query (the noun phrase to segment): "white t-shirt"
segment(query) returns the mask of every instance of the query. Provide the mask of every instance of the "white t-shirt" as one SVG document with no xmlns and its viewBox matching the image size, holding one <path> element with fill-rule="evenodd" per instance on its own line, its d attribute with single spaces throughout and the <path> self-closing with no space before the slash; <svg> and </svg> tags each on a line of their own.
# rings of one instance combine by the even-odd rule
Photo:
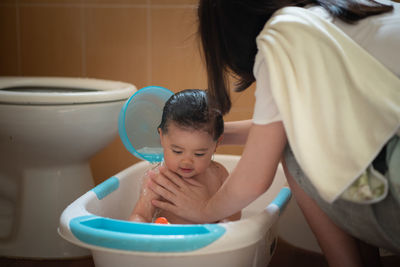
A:
<svg viewBox="0 0 400 267">
<path fill-rule="evenodd" d="M 371 16 L 362 20 L 355 24 L 348 24 L 338 19 L 333 19 L 326 10 L 318 6 L 312 6 L 307 9 L 330 21 L 337 26 L 357 43 L 400 78 L 400 4 L 391 2 L 394 8 L 393 12 L 383 14 L 375 16 Z M 271 91 L 267 65 L 261 53 L 257 52 L 253 73 L 256 79 L 256 86 L 255 95 L 256 99 L 253 116 L 253 122 L 256 124 L 266 124 L 282 120 L 278 109 L 273 98 Z"/>
</svg>

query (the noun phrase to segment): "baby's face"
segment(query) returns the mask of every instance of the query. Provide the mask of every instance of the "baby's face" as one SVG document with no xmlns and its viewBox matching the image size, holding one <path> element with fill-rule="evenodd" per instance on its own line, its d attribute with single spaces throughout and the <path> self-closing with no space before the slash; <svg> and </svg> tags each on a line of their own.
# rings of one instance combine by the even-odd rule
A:
<svg viewBox="0 0 400 267">
<path fill-rule="evenodd" d="M 215 151 L 217 144 L 209 133 L 201 130 L 182 129 L 178 127 L 173 123 L 168 124 L 168 131 L 166 134 L 160 133 L 161 143 L 164 150 L 164 162 L 168 168 L 178 174 L 183 178 L 191 178 L 204 172 L 208 167 L 211 161 L 212 156 Z"/>
</svg>

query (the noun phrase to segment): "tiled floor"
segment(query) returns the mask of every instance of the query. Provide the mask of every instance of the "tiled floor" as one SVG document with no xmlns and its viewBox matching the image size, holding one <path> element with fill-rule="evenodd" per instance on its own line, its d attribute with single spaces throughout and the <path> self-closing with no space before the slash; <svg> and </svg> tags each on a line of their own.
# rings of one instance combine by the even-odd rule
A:
<svg viewBox="0 0 400 267">
<path fill-rule="evenodd" d="M 328 266 L 322 255 L 302 250 L 294 247 L 279 239 L 277 249 L 268 267 L 290 267 L 295 266 L 299 267 L 303 266 L 312 267 L 326 267 Z M 87 258 L 76 260 L 41 260 L 43 261 L 35 260 L 19 260 L 3 258 L 0 258 L 0 266 L 3 267 L 95 267 L 92 258 Z M 400 255 L 396 256 L 388 256 L 382 258 L 382 267 L 400 267 Z"/>
<path fill-rule="evenodd" d="M 319 267 L 328 267 L 328 266 L 324 258 L 321 254 L 311 252 L 296 248 L 288 244 L 284 240 L 279 240 L 276 252 L 271 261 L 268 267 L 283 267 L 296 266 Z M 381 258 L 382 267 L 400 267 L 400 254 L 395 256 L 387 256 Z"/>
</svg>

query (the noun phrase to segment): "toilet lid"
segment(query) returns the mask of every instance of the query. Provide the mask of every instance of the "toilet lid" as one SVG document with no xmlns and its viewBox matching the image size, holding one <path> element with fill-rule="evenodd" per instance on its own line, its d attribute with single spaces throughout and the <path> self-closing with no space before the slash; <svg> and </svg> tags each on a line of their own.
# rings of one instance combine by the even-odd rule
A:
<svg viewBox="0 0 400 267">
<path fill-rule="evenodd" d="M 139 90 L 127 100 L 121 110 L 119 120 L 119 133 L 122 141 L 126 148 L 135 156 L 140 159 L 148 161 L 152 163 L 163 161 L 163 150 L 161 146 L 158 131 L 158 127 L 161 121 L 162 114 L 165 103 L 174 93 L 165 88 L 157 86 L 149 86 Z"/>
<path fill-rule="evenodd" d="M 136 90 L 135 86 L 131 84 L 117 81 L 86 78 L 72 78 L 50 77 L 0 77 L 0 103 L 30 105 L 87 104 L 101 102 L 111 102 L 125 100 L 131 96 Z"/>
</svg>

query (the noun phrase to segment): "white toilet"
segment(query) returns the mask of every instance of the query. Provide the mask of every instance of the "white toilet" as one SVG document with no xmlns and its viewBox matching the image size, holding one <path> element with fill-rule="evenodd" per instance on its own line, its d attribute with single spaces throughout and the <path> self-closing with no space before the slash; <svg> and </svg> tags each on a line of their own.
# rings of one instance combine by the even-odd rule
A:
<svg viewBox="0 0 400 267">
<path fill-rule="evenodd" d="M 10 77 L 1 77 L 0 82 L 0 256 L 24 258 L 71 258 L 89 255 L 89 251 L 74 246 L 59 237 L 57 229 L 61 212 L 74 200 L 93 187 L 92 176 L 88 160 L 116 137 L 119 113 L 123 104 L 136 90 L 134 86 L 126 83 L 94 79 L 76 78 Z"/>
</svg>

